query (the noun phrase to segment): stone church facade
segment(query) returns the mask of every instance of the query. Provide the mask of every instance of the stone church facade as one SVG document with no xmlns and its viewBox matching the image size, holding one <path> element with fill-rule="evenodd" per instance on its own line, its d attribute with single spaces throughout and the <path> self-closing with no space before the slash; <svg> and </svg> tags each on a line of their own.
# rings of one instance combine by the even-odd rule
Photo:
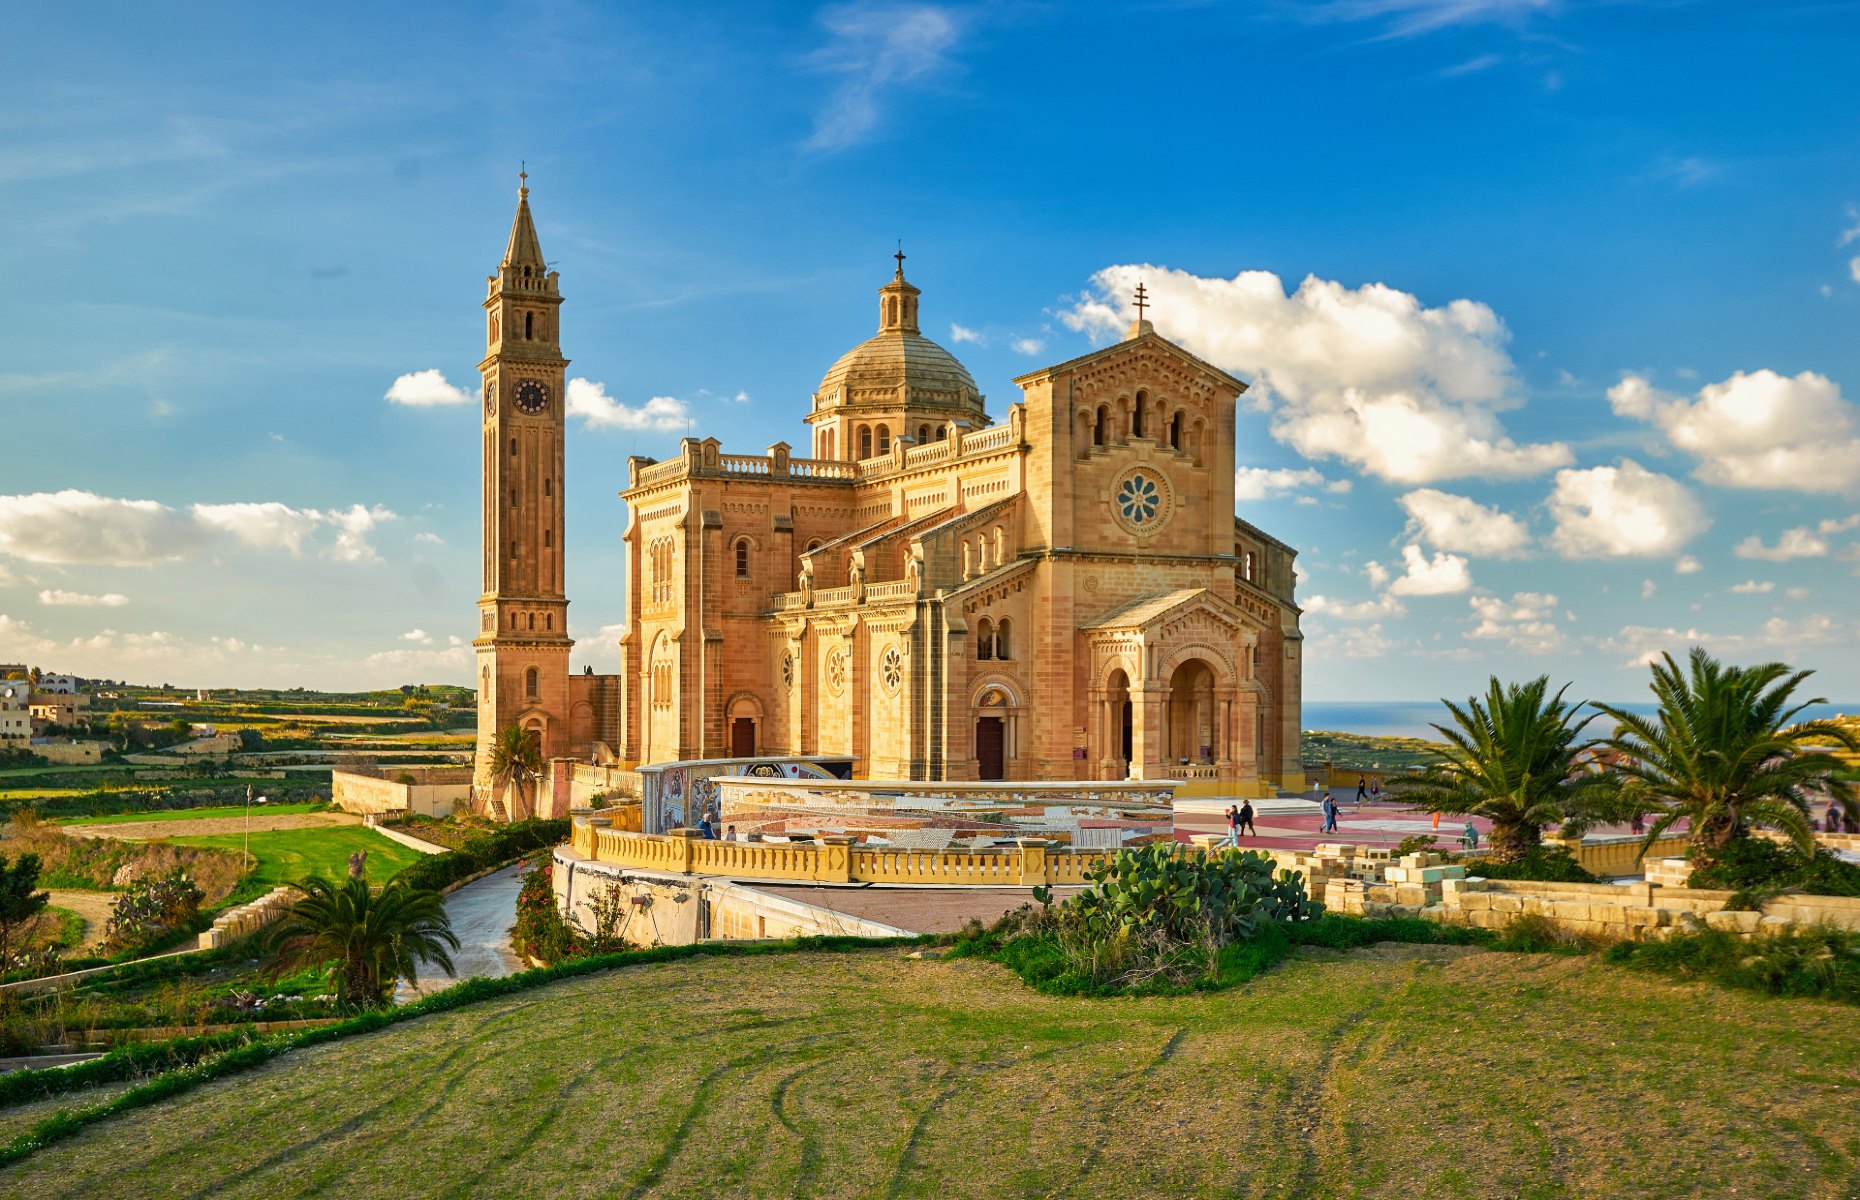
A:
<svg viewBox="0 0 1860 1200">
<path fill-rule="evenodd" d="M 624 671 L 616 677 L 569 674 L 561 535 L 562 395 L 565 364 L 555 337 L 561 295 L 542 261 L 526 199 L 521 199 L 510 245 L 486 299 L 485 592 L 480 602 L 481 770 L 489 731 L 514 722 L 537 729 L 549 757 L 609 756 L 630 763 L 801 753 L 853 755 L 855 775 L 875 779 L 1185 779 L 1191 793 L 1253 795 L 1304 785 L 1299 755 L 1302 649 L 1291 548 L 1234 515 L 1235 405 L 1246 385 L 1167 340 L 1141 319 L 1119 343 L 1016 379 L 1020 395 L 996 421 L 965 367 L 920 331 L 919 292 L 898 269 L 879 291 L 879 331 L 833 364 L 812 397 L 806 455 L 781 442 L 759 455 L 728 454 L 716 438 L 684 438 L 677 457 L 628 459 Z"/>
</svg>

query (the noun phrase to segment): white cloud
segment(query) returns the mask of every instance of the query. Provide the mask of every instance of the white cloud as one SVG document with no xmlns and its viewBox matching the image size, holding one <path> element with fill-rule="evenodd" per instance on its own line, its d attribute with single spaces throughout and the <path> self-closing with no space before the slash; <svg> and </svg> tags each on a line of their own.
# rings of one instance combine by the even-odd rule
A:
<svg viewBox="0 0 1860 1200">
<path fill-rule="evenodd" d="M 1418 489 L 1399 497 L 1398 502 L 1409 516 L 1409 529 L 1426 542 L 1440 549 L 1483 557 L 1514 558 L 1523 556 L 1530 540 L 1528 529 L 1523 521 L 1492 506 L 1482 505 L 1469 498 L 1433 489 Z"/>
<path fill-rule="evenodd" d="M 636 407 L 623 404 L 606 394 L 604 384 L 576 377 L 568 382 L 566 410 L 569 415 L 581 417 L 590 428 L 614 428 L 643 431 L 674 431 L 686 429 L 692 424 L 687 404 L 674 397 L 657 396 Z"/>
<path fill-rule="evenodd" d="M 1402 553 L 1405 573 L 1389 585 L 1390 595 L 1426 596 L 1461 593 L 1471 589 L 1472 581 L 1465 557 L 1438 551 L 1430 559 L 1417 543 L 1403 546 Z"/>
<path fill-rule="evenodd" d="M 1365 563 L 1363 571 L 1373 587 L 1382 589 L 1388 583 L 1390 576 L 1388 568 L 1373 560 Z"/>
<path fill-rule="evenodd" d="M 1044 350 L 1044 341 L 1038 338 L 1024 337 L 1013 340 L 1009 346 L 1014 352 L 1027 356 L 1039 355 Z"/>
<path fill-rule="evenodd" d="M 1800 600 L 1807 599 L 1813 594 L 1811 590 L 1805 587 L 1791 587 L 1785 590 L 1785 595 L 1792 600 Z"/>
<path fill-rule="evenodd" d="M 1557 652 L 1568 647 L 1568 637 L 1556 623 L 1557 597 L 1553 594 L 1521 592 L 1513 595 L 1509 601 L 1493 596 L 1476 596 L 1469 598 L 1469 605 L 1478 623 L 1463 635 L 1470 639 L 1503 641 L 1508 647 L 1521 653 L 1544 654 Z"/>
<path fill-rule="evenodd" d="M 372 669 L 391 668 L 402 671 L 436 671 L 444 673 L 443 678 L 457 679 L 462 671 L 468 679 L 474 655 L 468 646 L 450 645 L 444 648 L 426 649 L 395 649 L 373 653 L 363 658 L 363 666 Z"/>
<path fill-rule="evenodd" d="M 447 406 L 469 404 L 475 400 L 472 394 L 451 384 L 439 369 L 433 368 L 400 375 L 394 381 L 383 398 L 389 403 L 418 407 Z"/>
<path fill-rule="evenodd" d="M 1696 402 L 1660 391 L 1639 375 L 1627 375 L 1607 393 L 1616 414 L 1656 425 L 1674 446 L 1699 457 L 1695 475 L 1704 481 L 1729 487 L 1768 488 L 1827 493 L 1860 491 L 1860 409 L 1842 398 L 1839 386 L 1824 376 L 1806 371 L 1790 378 L 1769 370 L 1736 373 L 1726 380 L 1700 388 Z"/>
<path fill-rule="evenodd" d="M 1694 574 L 1702 570 L 1702 563 L 1693 555 L 1682 555 L 1675 561 L 1674 566 L 1675 574 L 1686 575 Z"/>
<path fill-rule="evenodd" d="M 953 12 L 936 6 L 853 3 L 826 8 L 818 18 L 832 36 L 830 42 L 811 57 L 816 70 L 845 77 L 816 117 L 816 128 L 806 143 L 810 150 L 839 151 L 864 139 L 878 123 L 886 93 L 948 67 L 947 55 L 957 41 L 959 29 Z"/>
<path fill-rule="evenodd" d="M 1363 627 L 1354 627 L 1333 631 L 1319 627 L 1306 633 L 1312 642 L 1311 653 L 1322 657 L 1354 659 L 1381 657 L 1402 647 L 1402 643 L 1384 635 L 1382 626 L 1378 623 Z"/>
<path fill-rule="evenodd" d="M 1325 615 L 1344 620 L 1363 620 L 1380 617 L 1402 615 L 1406 610 L 1395 597 L 1386 593 L 1373 600 L 1358 602 L 1347 602 L 1323 595 L 1313 595 L 1299 602 L 1306 613 Z"/>
<path fill-rule="evenodd" d="M 1247 400 L 1271 416 L 1273 435 L 1310 458 L 1340 458 L 1382 478 L 1401 483 L 1427 483 L 1450 478 L 1527 476 L 1569 464 L 1574 458 L 1565 443 L 1519 445 L 1506 435 L 1496 414 L 1518 404 L 1515 366 L 1504 348 L 1509 334 L 1489 306 L 1466 300 L 1428 309 L 1413 295 L 1376 283 L 1355 289 L 1309 276 L 1289 296 L 1276 273 L 1249 270 L 1229 279 L 1199 277 L 1184 271 L 1147 265 L 1115 265 L 1094 274 L 1094 291 L 1061 316 L 1068 326 L 1098 335 L 1121 336 L 1133 313 L 1130 297 L 1139 281 L 1148 285 L 1157 328 L 1193 352 L 1252 381 Z"/>
<path fill-rule="evenodd" d="M 1488 23 L 1519 25 L 1532 14 L 1554 12 L 1555 0 L 1318 0 L 1295 9 L 1305 20 L 1323 22 L 1349 22 L 1368 21 L 1386 24 L 1388 37 L 1412 37 L 1451 27 Z"/>
<path fill-rule="evenodd" d="M 1775 585 L 1772 581 L 1762 581 L 1751 580 L 1731 586 L 1730 591 L 1735 594 L 1766 594 L 1774 591 Z"/>
<path fill-rule="evenodd" d="M 952 322 L 950 336 L 953 343 L 966 343 L 983 344 L 983 335 L 977 331 Z"/>
<path fill-rule="evenodd" d="M 1550 540 L 1555 550 L 1569 558 L 1656 556 L 1674 553 L 1711 524 L 1701 505 L 1683 484 L 1624 458 L 1618 466 L 1558 471 L 1548 505 L 1556 526 Z"/>
<path fill-rule="evenodd" d="M 1814 646 L 1842 643 L 1850 640 L 1853 630 L 1850 623 L 1839 622 L 1824 614 L 1811 614 L 1795 622 L 1778 617 L 1767 620 L 1753 633 L 1717 634 L 1693 628 L 1683 630 L 1671 627 L 1627 626 L 1612 637 L 1592 640 L 1604 652 L 1628 655 L 1623 666 L 1642 666 L 1657 661 L 1664 651 L 1681 660 L 1689 648 L 1697 644 L 1722 657 L 1759 654 L 1767 655 Z"/>
<path fill-rule="evenodd" d="M 416 628 L 400 635 L 400 640 L 427 645 L 433 644 L 434 640 L 432 636 L 422 629 Z"/>
<path fill-rule="evenodd" d="M 1761 561 L 1780 562 L 1805 558 L 1826 557 L 1830 552 L 1830 543 L 1820 531 L 1805 526 L 1783 530 L 1774 546 L 1765 546 L 1760 535 L 1752 534 L 1737 544 L 1733 552 L 1737 557 Z"/>
<path fill-rule="evenodd" d="M 1351 481 L 1346 479 L 1330 480 L 1317 470 L 1309 468 L 1274 468 L 1240 467 L 1235 471 L 1235 499 L 1242 502 L 1258 501 L 1291 494 L 1307 488 L 1319 488 L 1333 494 L 1342 494 L 1351 491 Z"/>
<path fill-rule="evenodd" d="M 1643 581 L 1641 592 L 1641 597 L 1643 600 L 1650 599 L 1655 595 L 1658 589 L 1657 583 L 1651 579 L 1647 579 Z"/>
<path fill-rule="evenodd" d="M 413 541 L 421 543 L 435 545 L 442 545 L 446 544 L 444 540 L 440 535 L 430 532 L 422 532 L 415 535 Z"/>
<path fill-rule="evenodd" d="M 201 504 L 180 510 L 156 501 L 119 499 L 73 489 L 54 493 L 0 496 L 0 552 L 32 562 L 140 566 L 197 557 L 227 537 L 243 547 L 300 554 L 306 540 L 323 527 L 339 531 L 335 543 L 324 550 L 326 556 L 349 562 L 377 561 L 363 535 L 376 523 L 395 518 L 389 509 L 356 505 L 347 510 L 298 509 L 278 502 Z"/>
<path fill-rule="evenodd" d="M 111 607 L 119 607 L 129 603 L 128 597 L 119 593 L 93 594 L 80 593 L 56 589 L 48 589 L 39 591 L 39 601 L 46 606 Z"/>
</svg>

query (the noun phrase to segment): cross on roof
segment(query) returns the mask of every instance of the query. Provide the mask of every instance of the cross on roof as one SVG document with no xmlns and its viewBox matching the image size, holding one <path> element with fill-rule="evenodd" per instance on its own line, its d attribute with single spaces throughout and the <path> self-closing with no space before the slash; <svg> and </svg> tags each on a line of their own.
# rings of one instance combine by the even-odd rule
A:
<svg viewBox="0 0 1860 1200">
<path fill-rule="evenodd" d="M 526 187 L 527 179 L 526 160 L 520 160 L 520 187 Z"/>
<path fill-rule="evenodd" d="M 902 264 L 906 257 L 903 253 L 901 247 L 901 238 L 898 243 L 898 249 L 894 256 L 897 261 L 897 272 L 900 277 L 902 276 Z"/>
<path fill-rule="evenodd" d="M 1147 294 L 1144 284 L 1140 282 L 1135 293 L 1135 305 L 1137 312 L 1137 318 L 1139 322 L 1143 320 L 1143 315 L 1148 303 Z"/>
</svg>

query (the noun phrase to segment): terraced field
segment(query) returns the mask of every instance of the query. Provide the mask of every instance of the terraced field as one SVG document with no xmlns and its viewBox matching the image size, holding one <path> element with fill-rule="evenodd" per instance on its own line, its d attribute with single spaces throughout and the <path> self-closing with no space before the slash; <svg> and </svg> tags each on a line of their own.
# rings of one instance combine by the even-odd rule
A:
<svg viewBox="0 0 1860 1200">
<path fill-rule="evenodd" d="M 1584 959 L 1396 948 L 1298 959 L 1242 990 L 1208 997 L 1105 1002 L 1043 998 L 989 963 L 904 959 L 898 950 L 681 961 L 595 975 L 289 1055 L 265 1068 L 99 1125 L 0 1174 L 0 1193 L 45 1199 L 93 1197 L 796 1196 L 1850 1197 L 1860 1190 L 1860 1026 L 1852 1010 L 1654 982 Z"/>
</svg>

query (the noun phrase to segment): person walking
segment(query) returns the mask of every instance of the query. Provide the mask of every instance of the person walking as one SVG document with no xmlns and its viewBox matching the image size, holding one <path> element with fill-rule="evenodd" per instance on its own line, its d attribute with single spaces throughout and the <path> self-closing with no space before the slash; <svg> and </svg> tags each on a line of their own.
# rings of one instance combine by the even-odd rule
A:
<svg viewBox="0 0 1860 1200">
<path fill-rule="evenodd" d="M 1236 831 L 1236 846 L 1239 832 L 1248 831 L 1251 836 L 1258 836 L 1257 830 L 1254 826 L 1255 811 L 1249 800 L 1242 803 L 1238 813 L 1238 821 Z"/>
<path fill-rule="evenodd" d="M 1322 833 L 1331 833 L 1337 830 L 1337 805 L 1331 794 L 1326 791 L 1320 806 L 1321 814 L 1323 818 Z"/>
<path fill-rule="evenodd" d="M 1238 806 L 1231 804 L 1224 813 L 1228 827 L 1228 835 L 1219 845 L 1237 847 L 1237 843 L 1240 818 Z"/>
<path fill-rule="evenodd" d="M 1359 776 L 1356 799 L 1356 804 L 1359 810 L 1368 798 L 1368 782 L 1366 777 Z"/>
</svg>

